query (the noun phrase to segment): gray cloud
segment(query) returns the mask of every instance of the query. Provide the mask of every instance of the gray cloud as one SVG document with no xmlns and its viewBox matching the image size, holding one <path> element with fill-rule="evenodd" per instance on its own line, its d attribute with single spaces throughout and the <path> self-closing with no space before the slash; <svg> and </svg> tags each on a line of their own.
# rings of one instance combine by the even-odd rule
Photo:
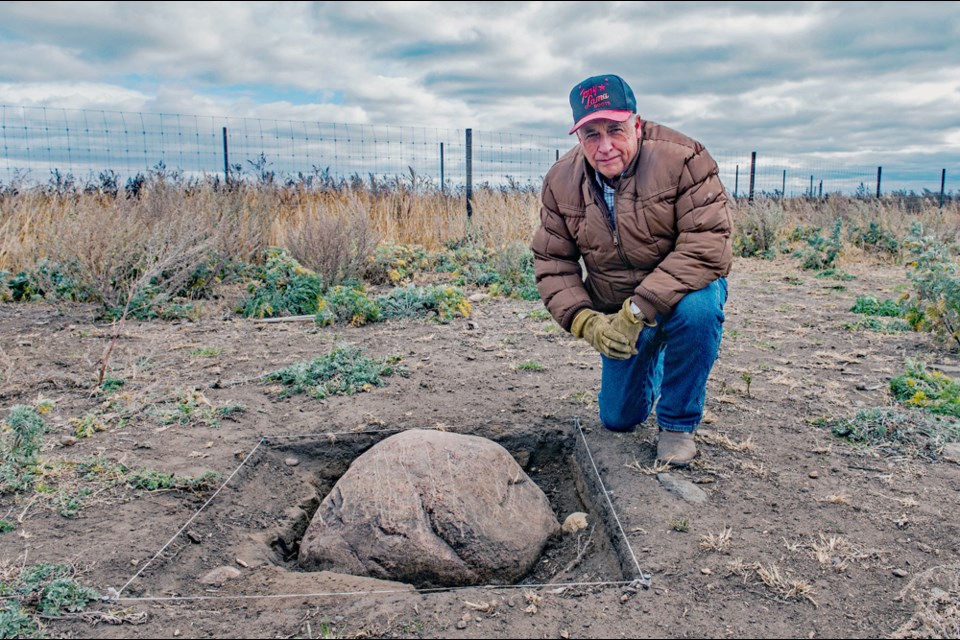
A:
<svg viewBox="0 0 960 640">
<path fill-rule="evenodd" d="M 714 148 L 739 152 L 762 148 L 787 156 L 834 154 L 870 162 L 907 155 L 942 164 L 960 163 L 960 4 L 932 2 L 643 2 L 538 2 L 518 3 L 470 2 L 168 3 L 120 2 L 49 3 L 9 2 L 0 4 L 0 103 L 167 111 L 171 112 L 510 131 L 563 137 L 570 118 L 566 95 L 573 84 L 594 73 L 619 73 L 634 86 L 642 115 L 692 134 Z"/>
</svg>

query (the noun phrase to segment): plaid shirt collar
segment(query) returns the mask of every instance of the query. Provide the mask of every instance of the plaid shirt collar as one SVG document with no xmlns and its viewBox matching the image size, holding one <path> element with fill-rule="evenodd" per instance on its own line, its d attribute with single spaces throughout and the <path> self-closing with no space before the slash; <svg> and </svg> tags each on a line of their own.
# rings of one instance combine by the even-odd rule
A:
<svg viewBox="0 0 960 640">
<path fill-rule="evenodd" d="M 616 229 L 616 221 L 614 204 L 615 200 L 616 188 L 608 183 L 601 175 L 599 172 L 595 172 L 596 181 L 600 189 L 602 195 L 605 201 L 609 212 L 611 225 Z"/>
</svg>

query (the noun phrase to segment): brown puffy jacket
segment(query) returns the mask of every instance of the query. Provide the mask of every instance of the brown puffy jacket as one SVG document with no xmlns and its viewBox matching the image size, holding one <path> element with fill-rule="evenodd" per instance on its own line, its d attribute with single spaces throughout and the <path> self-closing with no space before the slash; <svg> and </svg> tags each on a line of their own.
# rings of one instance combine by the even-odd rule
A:
<svg viewBox="0 0 960 640">
<path fill-rule="evenodd" d="M 587 164 L 579 145 L 562 157 L 548 172 L 542 190 L 541 224 L 532 241 L 538 290 L 549 312 L 567 332 L 580 309 L 591 308 L 606 313 L 618 311 L 626 298 L 632 298 L 647 318 L 669 313 L 686 293 L 697 290 L 729 273 L 732 260 L 732 222 L 715 161 L 700 143 L 667 127 L 644 120 L 638 153 L 618 182 L 615 200 L 616 231 L 610 223 L 605 203 L 591 167 Z M 583 279 L 580 258 L 588 271 Z"/>
</svg>

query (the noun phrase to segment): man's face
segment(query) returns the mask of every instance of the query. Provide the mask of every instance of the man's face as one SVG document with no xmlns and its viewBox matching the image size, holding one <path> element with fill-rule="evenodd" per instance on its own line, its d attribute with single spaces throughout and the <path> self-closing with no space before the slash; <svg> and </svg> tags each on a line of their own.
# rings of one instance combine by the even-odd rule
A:
<svg viewBox="0 0 960 640">
<path fill-rule="evenodd" d="M 622 122 L 605 119 L 597 119 L 583 125 L 577 133 L 587 161 L 593 169 L 608 179 L 614 179 L 622 173 L 637 154 L 640 131 L 640 119 L 633 115 L 629 120 Z"/>
</svg>

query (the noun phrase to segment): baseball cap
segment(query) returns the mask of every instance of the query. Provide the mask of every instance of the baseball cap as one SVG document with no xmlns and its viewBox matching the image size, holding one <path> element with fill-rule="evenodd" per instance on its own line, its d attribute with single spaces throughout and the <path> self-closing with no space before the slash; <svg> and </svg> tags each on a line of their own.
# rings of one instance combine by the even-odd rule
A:
<svg viewBox="0 0 960 640">
<path fill-rule="evenodd" d="M 636 99 L 630 86 L 619 76 L 611 74 L 589 77 L 575 86 L 570 93 L 570 103 L 573 113 L 574 124 L 568 134 L 572 134 L 584 124 L 597 119 L 607 119 L 623 122 L 636 112 Z"/>
</svg>

